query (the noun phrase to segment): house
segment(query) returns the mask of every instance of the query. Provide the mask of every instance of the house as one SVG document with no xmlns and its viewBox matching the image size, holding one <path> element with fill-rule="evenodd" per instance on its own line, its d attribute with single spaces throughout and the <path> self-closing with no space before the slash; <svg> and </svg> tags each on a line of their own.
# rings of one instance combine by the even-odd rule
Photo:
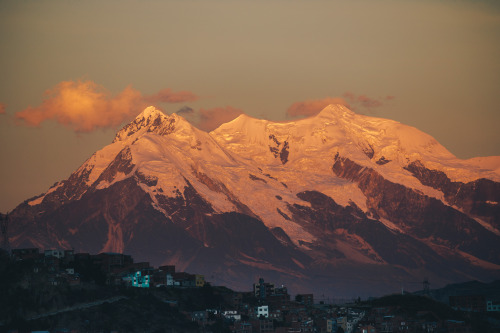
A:
<svg viewBox="0 0 500 333">
<path fill-rule="evenodd" d="M 150 275 L 142 275 L 141 271 L 137 271 L 131 275 L 131 282 L 133 287 L 144 288 L 149 288 L 150 286 Z"/>
<path fill-rule="evenodd" d="M 184 272 L 176 272 L 172 273 L 168 273 L 166 276 L 166 285 L 169 286 L 192 287 L 201 287 L 205 285 L 204 275 L 196 274 L 191 274 Z"/>
<path fill-rule="evenodd" d="M 195 287 L 196 285 L 196 276 L 185 272 L 177 272 L 173 274 L 174 284 L 174 286 L 191 287 Z"/>
<path fill-rule="evenodd" d="M 206 284 L 205 283 L 204 275 L 196 274 L 195 277 L 195 286 L 198 287 L 202 287 Z"/>
</svg>

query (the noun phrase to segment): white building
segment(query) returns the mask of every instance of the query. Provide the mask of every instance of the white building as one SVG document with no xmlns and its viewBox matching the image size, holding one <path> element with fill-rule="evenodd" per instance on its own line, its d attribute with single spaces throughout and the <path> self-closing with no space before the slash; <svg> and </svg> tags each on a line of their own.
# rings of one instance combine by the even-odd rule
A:
<svg viewBox="0 0 500 333">
<path fill-rule="evenodd" d="M 222 311 L 223 316 L 228 319 L 232 319 L 236 321 L 237 320 L 241 320 L 241 315 L 235 310 L 227 310 L 223 312 Z"/>
<path fill-rule="evenodd" d="M 258 306 L 256 309 L 256 313 L 257 317 L 263 316 L 264 318 L 268 318 L 269 316 L 269 309 L 268 305 L 261 305 L 263 306 Z"/>
<path fill-rule="evenodd" d="M 169 286 L 174 286 L 174 280 L 173 275 L 169 274 L 167 274 L 166 277 L 166 285 Z"/>
</svg>

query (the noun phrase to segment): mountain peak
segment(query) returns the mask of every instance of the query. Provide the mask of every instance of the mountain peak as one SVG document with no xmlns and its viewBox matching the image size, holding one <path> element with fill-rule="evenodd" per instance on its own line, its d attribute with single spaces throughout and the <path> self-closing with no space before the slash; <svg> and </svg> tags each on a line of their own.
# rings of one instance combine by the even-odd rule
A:
<svg viewBox="0 0 500 333">
<path fill-rule="evenodd" d="M 138 133 L 149 132 L 154 132 L 162 135 L 171 133 L 175 129 L 175 124 L 181 117 L 176 115 L 174 116 L 168 116 L 159 110 L 152 106 L 145 108 L 131 123 L 126 125 L 118 132 L 113 141 L 113 143 L 119 141 L 123 141 L 131 137 L 136 137 Z"/>
<path fill-rule="evenodd" d="M 153 106 L 150 106 L 146 108 L 135 118 L 135 120 L 139 120 L 153 118 L 153 119 L 158 117 L 159 116 L 167 117 L 164 113 L 157 109 Z"/>
<path fill-rule="evenodd" d="M 355 113 L 345 106 L 341 104 L 330 104 L 321 111 L 316 117 L 323 118 L 337 118 L 341 117 L 346 118 L 351 118 L 356 115 Z"/>
</svg>

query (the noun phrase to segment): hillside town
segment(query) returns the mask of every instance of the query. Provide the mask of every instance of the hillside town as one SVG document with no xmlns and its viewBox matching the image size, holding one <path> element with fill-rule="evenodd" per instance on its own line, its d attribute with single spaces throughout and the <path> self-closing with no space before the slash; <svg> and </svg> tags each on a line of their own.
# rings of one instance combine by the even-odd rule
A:
<svg viewBox="0 0 500 333">
<path fill-rule="evenodd" d="M 56 320 L 57 316 L 92 308 L 104 308 L 111 313 L 128 299 L 142 295 L 152 296 L 170 311 L 174 311 L 181 323 L 171 328 L 168 332 L 192 331 L 196 332 L 279 333 L 319 332 L 323 333 L 426 332 L 476 332 L 474 316 L 486 313 L 493 314 L 498 329 L 500 321 L 500 303 L 493 299 L 489 299 L 484 295 L 457 295 L 449 298 L 450 307 L 424 296 L 404 295 L 392 295 L 393 302 L 377 300 L 368 301 L 354 300 L 345 304 L 330 304 L 322 300 L 317 302 L 313 294 L 296 294 L 293 298 L 286 287 L 261 278 L 245 291 L 233 291 L 223 287 L 214 287 L 200 274 L 176 271 L 174 264 L 154 268 L 147 262 L 135 262 L 130 255 L 118 253 L 102 253 L 94 255 L 86 253 L 76 253 L 72 250 L 25 248 L 11 250 L 7 266 L 4 255 L 1 267 L 5 274 L 14 266 L 29 263 L 27 272 L 7 290 L 13 298 L 17 297 L 11 290 L 37 290 L 41 288 L 59 290 L 69 293 L 82 291 L 90 295 L 97 285 L 103 288 L 99 296 L 89 299 L 82 298 L 72 304 L 61 302 L 55 306 L 40 305 L 36 308 L 12 309 L 13 305 L 8 305 L 11 317 L 4 313 L 0 319 L 0 329 L 11 332 L 34 331 L 69 331 L 73 332 L 92 331 L 106 332 L 104 328 L 97 325 L 83 329 L 74 323 L 63 326 Z M 116 327 L 109 332 L 120 332 L 124 328 Z M 412 303 L 409 310 L 403 301 Z M 121 319 L 112 315 L 111 321 Z M 163 327 L 169 327 L 167 319 Z"/>
</svg>

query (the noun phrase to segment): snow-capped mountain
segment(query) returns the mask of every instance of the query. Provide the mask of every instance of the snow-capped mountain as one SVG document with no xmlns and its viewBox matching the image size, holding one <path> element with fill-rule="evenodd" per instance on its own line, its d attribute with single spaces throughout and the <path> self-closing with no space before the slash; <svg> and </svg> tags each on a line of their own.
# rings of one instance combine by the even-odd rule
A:
<svg viewBox="0 0 500 333">
<path fill-rule="evenodd" d="M 16 247 L 59 247 L 91 252 L 121 252 L 132 254 L 136 260 L 148 260 L 155 264 L 175 264 L 179 269 L 206 274 L 208 280 L 245 290 L 260 276 L 279 283 L 285 283 L 294 290 L 333 295 L 364 295 L 395 290 L 403 283 L 414 283 L 428 277 L 437 284 L 463 280 L 500 278 L 500 157 L 464 160 L 457 159 L 432 137 L 414 128 L 394 121 L 355 114 L 344 106 L 330 105 L 315 117 L 284 123 L 256 119 L 243 115 L 209 133 L 198 130 L 177 114 L 168 116 L 152 107 L 147 108 L 136 119 L 119 131 L 111 144 L 98 151 L 67 179 L 56 184 L 45 193 L 21 204 L 10 215 L 11 244 Z"/>
</svg>

